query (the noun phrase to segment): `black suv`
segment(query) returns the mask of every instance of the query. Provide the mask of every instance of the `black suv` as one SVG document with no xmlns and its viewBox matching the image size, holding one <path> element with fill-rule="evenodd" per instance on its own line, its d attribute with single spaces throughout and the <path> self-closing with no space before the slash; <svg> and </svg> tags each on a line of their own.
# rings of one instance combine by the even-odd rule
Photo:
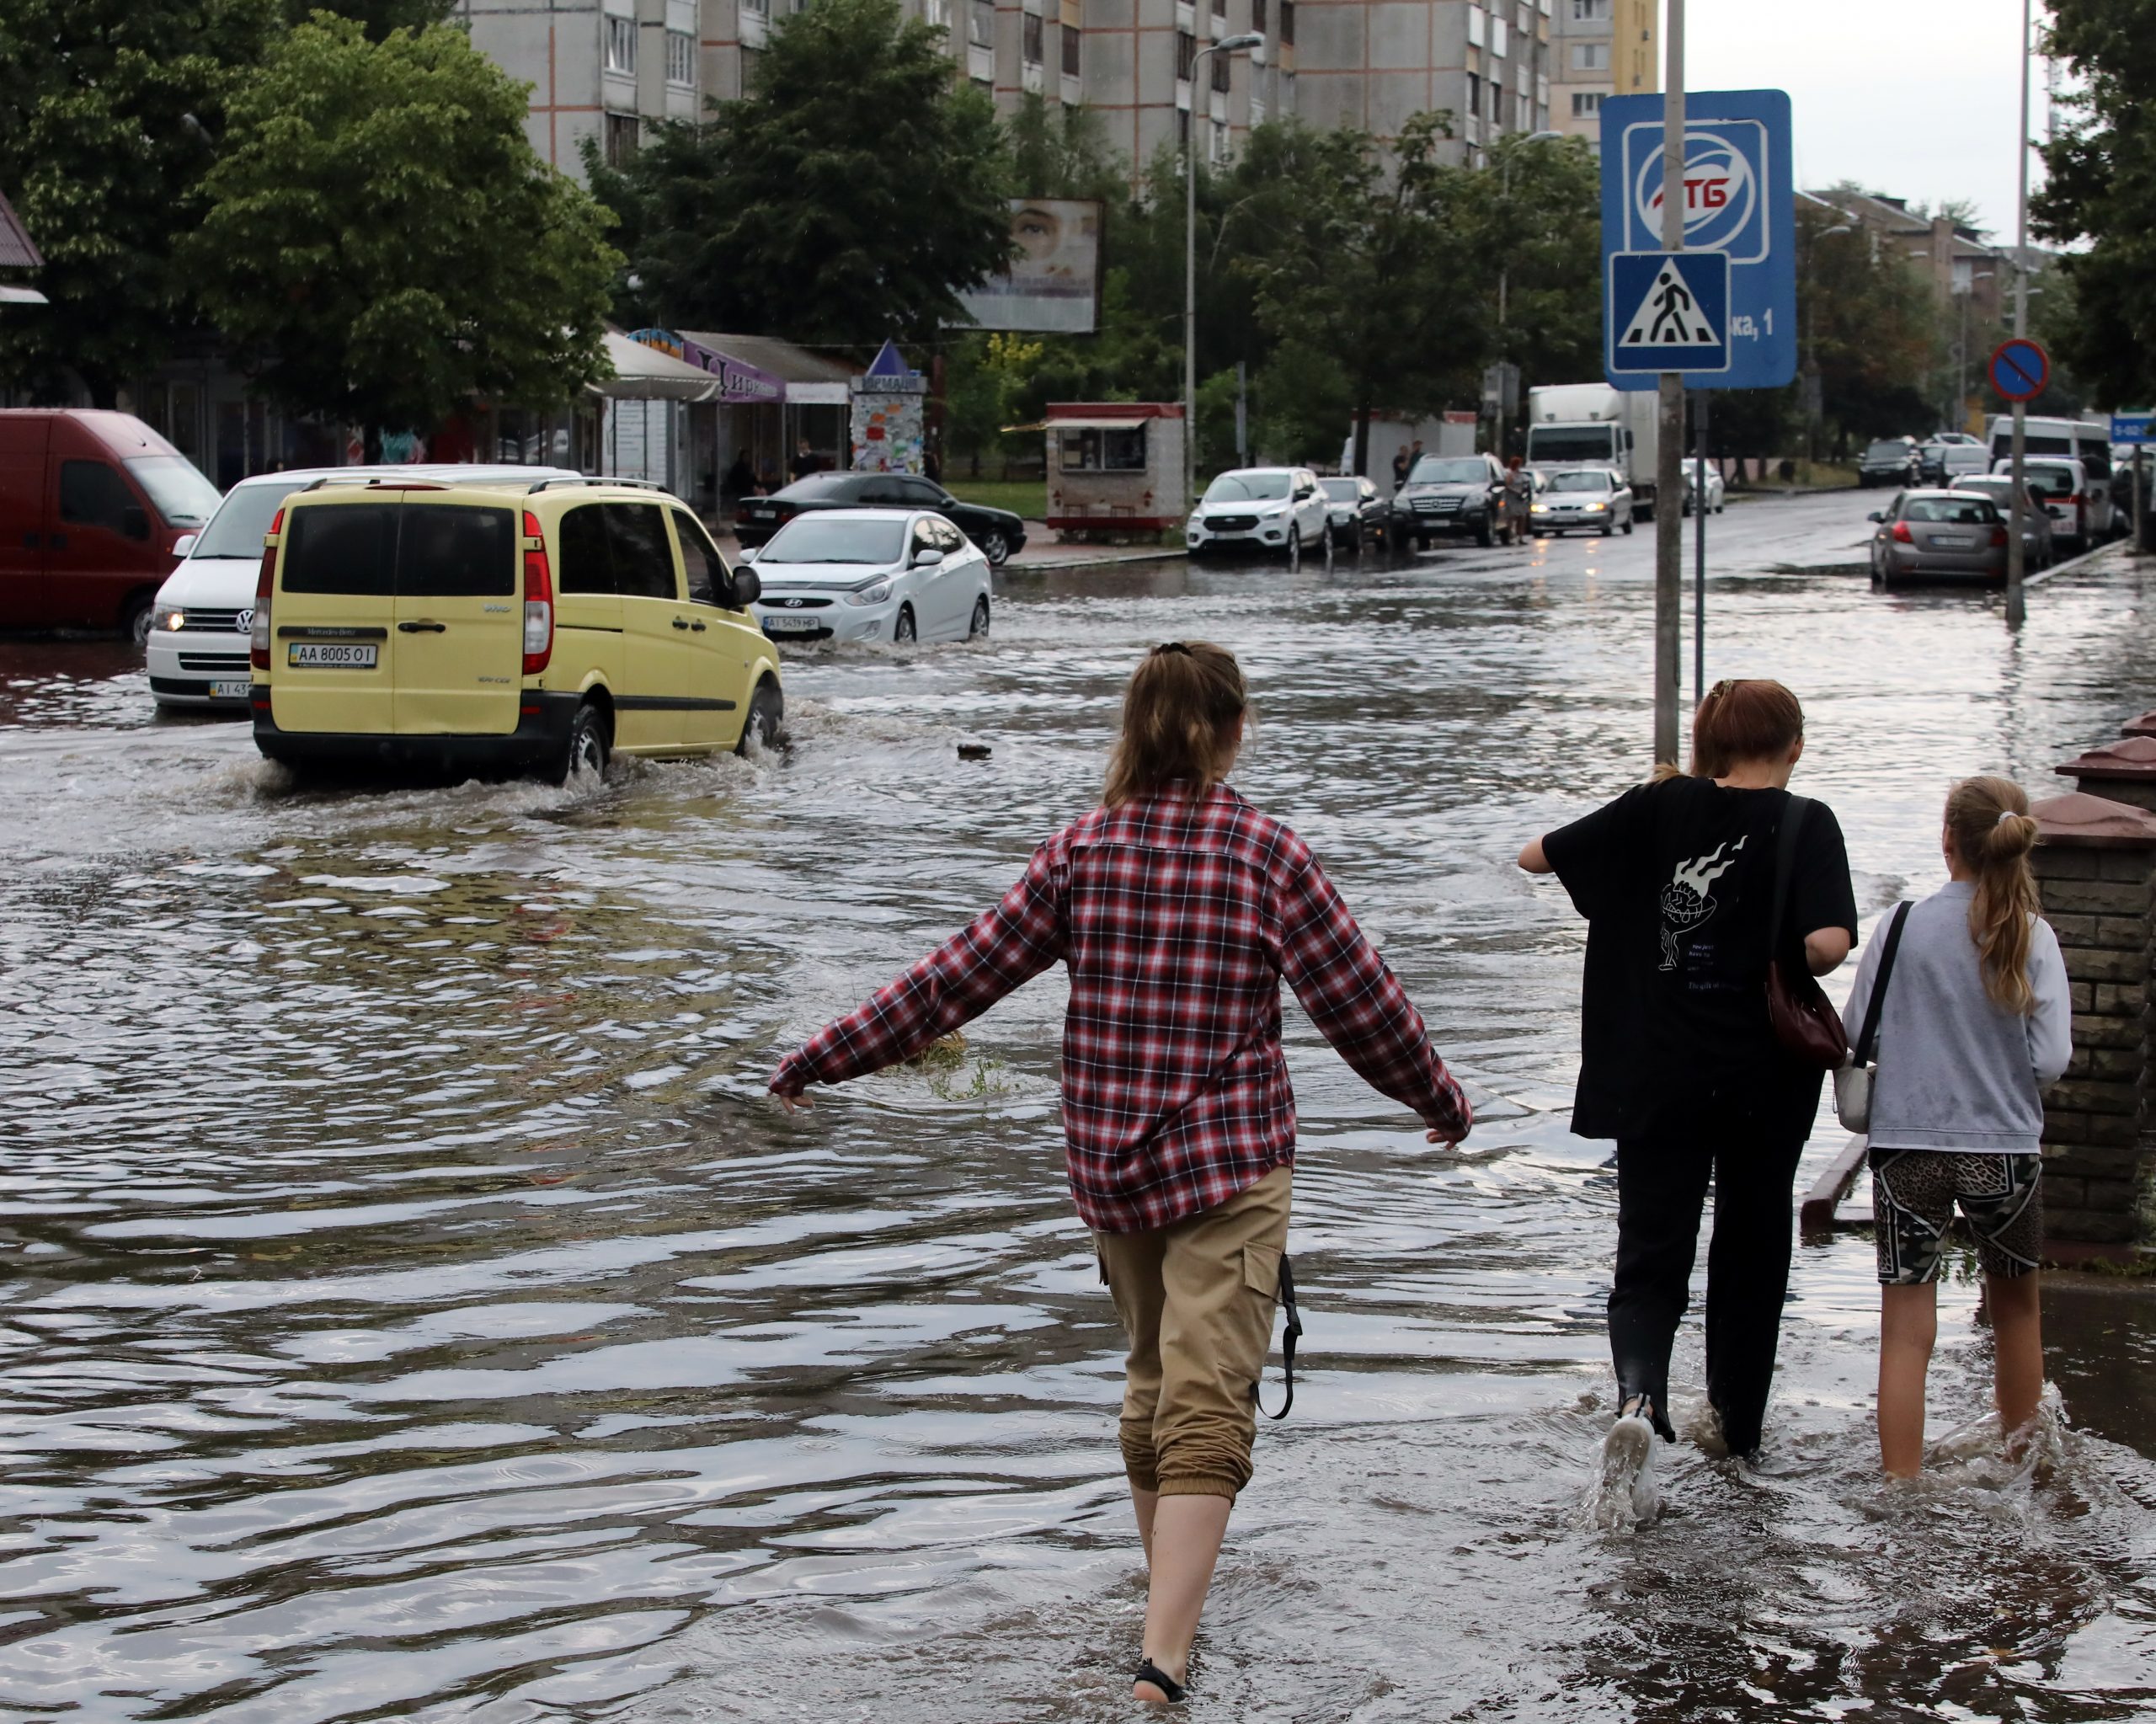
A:
<svg viewBox="0 0 2156 1724">
<path fill-rule="evenodd" d="M 1867 488 L 1881 485 L 1891 487 L 1913 486 L 1920 481 L 1920 452 L 1913 440 L 1905 436 L 1874 440 L 1860 457 L 1858 467 L 1860 487 Z"/>
<path fill-rule="evenodd" d="M 1492 546 L 1501 521 L 1505 472 L 1492 456 L 1485 453 L 1455 456 L 1424 455 L 1415 465 L 1393 500 L 1393 518 L 1398 533 L 1412 536 L 1420 547 L 1427 548 L 1434 535 L 1471 533 L 1481 546 Z"/>
<path fill-rule="evenodd" d="M 734 536 L 744 548 L 760 547 L 793 515 L 814 510 L 877 505 L 933 509 L 958 526 L 985 554 L 993 566 L 1001 567 L 1027 542 L 1022 518 L 1011 511 L 961 502 L 931 479 L 899 473 L 830 472 L 806 476 L 766 497 L 744 498 L 735 510 Z"/>
</svg>

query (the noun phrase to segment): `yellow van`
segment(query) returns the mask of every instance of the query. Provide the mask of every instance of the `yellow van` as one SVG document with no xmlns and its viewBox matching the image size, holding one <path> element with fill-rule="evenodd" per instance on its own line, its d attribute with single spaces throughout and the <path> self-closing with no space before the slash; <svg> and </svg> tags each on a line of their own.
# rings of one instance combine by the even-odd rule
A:
<svg viewBox="0 0 2156 1724">
<path fill-rule="evenodd" d="M 784 707 L 776 653 L 744 608 L 760 595 L 755 570 L 729 568 L 691 511 L 663 490 L 636 482 L 554 477 L 450 484 L 435 480 L 321 481 L 289 499 L 266 536 L 251 625 L 252 702 L 256 743 L 264 756 L 291 765 L 384 763 L 468 772 L 603 773 L 610 754 L 687 757 L 779 739 Z"/>
</svg>

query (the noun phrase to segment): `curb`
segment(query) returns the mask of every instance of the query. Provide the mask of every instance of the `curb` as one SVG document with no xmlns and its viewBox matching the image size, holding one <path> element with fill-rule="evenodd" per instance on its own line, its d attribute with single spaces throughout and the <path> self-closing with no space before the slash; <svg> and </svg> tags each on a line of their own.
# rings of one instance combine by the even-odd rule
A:
<svg viewBox="0 0 2156 1724">
<path fill-rule="evenodd" d="M 1033 561 L 1020 557 L 1011 558 L 998 574 L 1049 574 L 1116 568 L 1187 559 L 1186 550 L 1165 548 L 1112 555 L 1065 559 Z"/>
<path fill-rule="evenodd" d="M 2132 548 L 2130 539 L 2121 539 L 2110 542 L 2033 575 L 2024 575 L 2024 590 L 2041 584 L 2057 576 L 2077 571 L 2083 567 L 2116 551 L 2130 552 Z"/>
</svg>

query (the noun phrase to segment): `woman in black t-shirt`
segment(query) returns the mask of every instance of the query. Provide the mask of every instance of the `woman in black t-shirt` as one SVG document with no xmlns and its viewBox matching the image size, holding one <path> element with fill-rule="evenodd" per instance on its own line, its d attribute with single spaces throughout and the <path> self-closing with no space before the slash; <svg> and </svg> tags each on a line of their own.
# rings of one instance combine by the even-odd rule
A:
<svg viewBox="0 0 2156 1724">
<path fill-rule="evenodd" d="M 1526 845 L 1518 861 L 1531 873 L 1556 873 L 1589 926 L 1582 998 L 1582 1057 L 1572 1123 L 1577 1135 L 1618 1140 L 1619 1247 L 1608 1316 L 1621 1409 L 1605 1449 L 1605 1478 L 1640 1486 L 1654 1432 L 1674 1441 L 1667 1406 L 1668 1354 L 1686 1305 L 1700 1215 L 1711 1174 L 1716 1197 L 1705 1309 L 1708 1413 L 1694 1433 L 1704 1447 L 1742 1454 L 1756 1449 L 1770 1385 L 1790 1258 L 1792 1190 L 1797 1162 L 1817 1111 L 1822 1070 L 1791 1058 L 1774 1035 L 1766 1008 L 1765 977 L 1773 942 L 1822 975 L 1844 962 L 1855 938 L 1856 912 L 1840 828 L 1825 805 L 1792 800 L 1785 786 L 1804 747 L 1801 707 L 1779 682 L 1742 680 L 1717 684 L 1697 710 L 1689 773 L 1668 770 L 1580 820 Z M 1784 927 L 1770 930 L 1778 841 L 1791 808 L 1801 822 Z"/>
</svg>

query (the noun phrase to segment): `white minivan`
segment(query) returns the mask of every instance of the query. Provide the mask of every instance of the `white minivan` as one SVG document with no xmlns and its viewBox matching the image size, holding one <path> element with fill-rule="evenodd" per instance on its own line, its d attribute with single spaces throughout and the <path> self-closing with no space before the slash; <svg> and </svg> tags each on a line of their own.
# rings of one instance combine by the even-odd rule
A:
<svg viewBox="0 0 2156 1724">
<path fill-rule="evenodd" d="M 291 494 L 321 480 L 361 484 L 372 477 L 424 480 L 430 483 L 478 483 L 510 478 L 576 478 L 574 471 L 555 467 L 435 464 L 301 469 L 254 476 L 236 483 L 199 534 L 184 536 L 174 546 L 183 557 L 157 592 L 145 652 L 152 697 L 161 707 L 246 711 L 249 706 L 249 651 L 256 590 L 265 537 L 281 506 Z"/>
<path fill-rule="evenodd" d="M 2108 422 L 2027 416 L 2024 424 L 2024 459 L 2065 460 L 2079 462 L 2084 483 L 2079 494 L 2085 501 L 2085 520 L 2080 529 L 2089 544 L 2110 538 L 2117 526 L 2110 490 L 2111 464 Z M 1995 415 L 1989 421 L 1988 442 L 1992 472 L 2007 472 L 2011 456 L 2013 421 L 2010 415 Z M 2070 523 L 2059 530 L 2070 537 L 2078 529 Z M 2055 522 L 2059 520 L 2059 510 L 2052 509 Z"/>
<path fill-rule="evenodd" d="M 2024 456 L 2024 479 L 2029 488 L 2041 498 L 2052 522 L 2054 543 L 2077 554 L 2110 536 L 2114 512 L 2106 488 L 2089 477 L 2081 461 L 2053 456 Z M 1993 462 L 1993 475 L 2010 475 L 2013 464 L 2010 456 Z"/>
</svg>

